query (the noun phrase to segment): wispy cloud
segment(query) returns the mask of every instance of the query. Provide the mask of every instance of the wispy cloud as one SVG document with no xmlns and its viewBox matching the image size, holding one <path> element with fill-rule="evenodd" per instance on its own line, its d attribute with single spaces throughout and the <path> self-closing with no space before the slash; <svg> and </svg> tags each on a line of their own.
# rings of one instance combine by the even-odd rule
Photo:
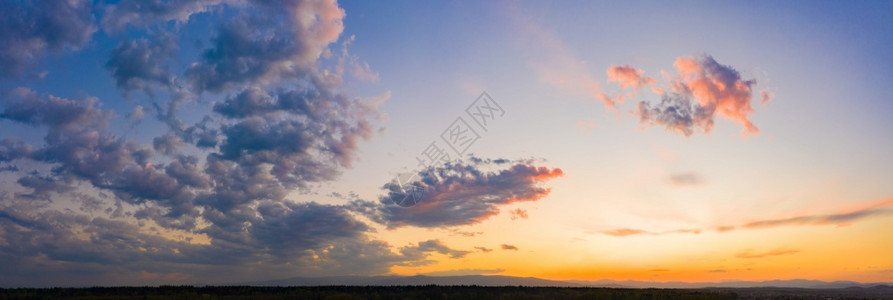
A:
<svg viewBox="0 0 893 300">
<path fill-rule="evenodd" d="M 888 206 L 893 205 L 893 200 L 890 200 L 877 203 L 863 209 L 846 213 L 819 215 L 813 215 L 799 216 L 788 218 L 764 220 L 756 221 L 747 223 L 741 226 L 741 228 L 754 229 L 784 226 L 827 225 L 845 226 L 862 219 L 878 216 L 887 215 L 893 212 Z"/>
<path fill-rule="evenodd" d="M 516 246 L 507 244 L 502 244 L 501 247 L 501 249 L 506 250 L 511 250 L 516 251 L 520 250 Z"/>
<path fill-rule="evenodd" d="M 478 247 L 473 247 L 477 250 L 485 253 L 493 251 L 493 249 L 480 246 L 476 246 Z"/>
<path fill-rule="evenodd" d="M 757 252 L 752 249 L 747 249 L 739 252 L 734 255 L 738 258 L 750 259 L 763 258 L 775 256 L 787 255 L 799 253 L 801 251 L 796 249 L 782 248 L 775 249 L 763 252 Z"/>
<path fill-rule="evenodd" d="M 627 228 L 620 228 L 620 229 L 597 231 L 592 233 L 599 233 L 617 237 L 633 236 L 638 235 L 659 235 L 681 233 L 699 234 L 702 231 L 699 229 L 679 229 L 675 230 L 654 232 L 637 229 Z"/>
<path fill-rule="evenodd" d="M 670 183 L 674 185 L 681 186 L 689 186 L 696 185 L 700 184 L 704 182 L 703 178 L 698 174 L 694 172 L 687 172 L 681 173 L 671 174 L 669 178 Z"/>
<path fill-rule="evenodd" d="M 805 215 L 786 218 L 758 220 L 737 225 L 725 225 L 712 228 L 694 229 L 682 229 L 653 232 L 639 229 L 629 228 L 622 228 L 610 230 L 595 231 L 594 233 L 599 233 L 619 237 L 639 235 L 658 235 L 678 233 L 692 233 L 697 234 L 703 231 L 714 230 L 721 233 L 744 229 L 762 229 L 789 226 L 820 226 L 825 225 L 846 226 L 865 219 L 888 215 L 892 213 L 893 200 L 887 200 L 868 205 L 867 207 L 849 212 L 845 212 L 833 214 L 825 214 Z"/>
<path fill-rule="evenodd" d="M 509 6 L 510 15 L 523 33 L 522 40 L 526 50 L 537 54 L 531 64 L 536 69 L 541 81 L 566 94 L 588 97 L 597 100 L 601 100 L 607 108 L 613 108 L 617 105 L 613 100 L 603 95 L 599 80 L 586 67 L 585 62 L 567 48 L 560 37 L 517 11 L 514 6 Z"/>
</svg>

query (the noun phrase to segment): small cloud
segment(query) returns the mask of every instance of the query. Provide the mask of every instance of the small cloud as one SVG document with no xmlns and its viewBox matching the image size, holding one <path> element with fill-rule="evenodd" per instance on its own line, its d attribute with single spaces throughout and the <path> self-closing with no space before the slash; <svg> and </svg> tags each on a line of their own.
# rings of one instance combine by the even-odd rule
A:
<svg viewBox="0 0 893 300">
<path fill-rule="evenodd" d="M 625 228 L 620 228 L 622 229 L 617 229 L 605 231 L 601 231 L 600 233 L 606 234 L 611 236 L 620 237 L 635 235 L 647 234 L 651 234 L 650 233 L 642 230 L 637 229 Z"/>
<path fill-rule="evenodd" d="M 719 226 L 714 229 L 718 232 L 725 232 L 734 230 L 737 228 L 734 226 Z"/>
<path fill-rule="evenodd" d="M 596 124 L 594 122 L 587 120 L 583 121 L 578 121 L 576 125 L 576 127 L 580 133 L 585 134 L 591 134 L 594 130 L 596 128 Z"/>
<path fill-rule="evenodd" d="M 451 236 L 457 236 L 472 237 L 483 234 L 483 232 L 477 231 L 479 232 L 462 231 L 454 228 L 449 230 Z"/>
<path fill-rule="evenodd" d="M 724 269 L 712 269 L 714 270 L 710 270 L 707 272 L 714 273 L 723 273 L 728 272 Z"/>
<path fill-rule="evenodd" d="M 466 256 L 471 251 L 456 250 L 446 246 L 442 241 L 434 239 L 436 240 L 431 240 L 420 242 L 415 247 L 409 246 L 402 248 L 401 251 L 404 255 L 411 256 L 410 254 L 421 253 L 435 252 L 446 255 L 450 256 L 452 258 L 461 258 Z"/>
<path fill-rule="evenodd" d="M 494 250 L 489 248 L 483 247 L 474 247 L 475 249 L 485 253 L 493 251 Z"/>
<path fill-rule="evenodd" d="M 766 89 L 760 91 L 761 99 L 761 104 L 766 104 L 770 102 L 774 99 L 775 95 L 776 94 Z"/>
<path fill-rule="evenodd" d="M 688 172 L 684 173 L 679 173 L 670 175 L 669 180 L 673 185 L 682 186 L 687 186 L 698 185 L 704 182 L 702 177 L 696 173 L 692 172 Z"/>
<path fill-rule="evenodd" d="M 611 66 L 606 72 L 608 76 L 608 81 L 619 82 L 622 88 L 632 88 L 639 89 L 644 86 L 650 85 L 655 83 L 655 79 L 644 75 L 644 71 L 635 68 L 628 65 L 624 65 L 622 66 Z"/>
<path fill-rule="evenodd" d="M 770 257 L 783 255 L 794 254 L 800 252 L 800 250 L 783 248 L 778 248 L 769 251 L 763 252 L 756 252 L 752 249 L 749 249 L 738 252 L 735 256 L 739 258 L 749 259 Z"/>
<path fill-rule="evenodd" d="M 514 210 L 510 211 L 510 216 L 511 220 L 522 219 L 528 219 L 528 215 L 527 211 L 519 208 Z"/>
<path fill-rule="evenodd" d="M 507 244 L 502 244 L 501 247 L 504 250 L 510 250 L 517 251 L 519 250 L 516 246 Z"/>
</svg>

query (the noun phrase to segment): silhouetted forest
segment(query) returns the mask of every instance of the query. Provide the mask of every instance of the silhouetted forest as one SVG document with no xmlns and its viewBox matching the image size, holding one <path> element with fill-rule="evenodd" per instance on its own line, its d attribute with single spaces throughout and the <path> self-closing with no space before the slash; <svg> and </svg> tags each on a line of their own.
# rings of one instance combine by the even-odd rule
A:
<svg viewBox="0 0 893 300">
<path fill-rule="evenodd" d="M 0 300 L 11 299 L 272 299 L 535 299 L 797 299 L 867 299 L 871 298 L 891 299 L 890 289 L 846 289 L 832 290 L 765 288 L 719 289 L 643 289 L 597 288 L 524 287 L 439 286 L 338 286 L 302 287 L 213 286 L 205 287 L 182 286 L 136 287 L 47 288 L 27 288 L 0 289 Z"/>
<path fill-rule="evenodd" d="M 238 286 L 199 287 L 183 286 L 163 286 L 159 287 L 110 287 L 31 289 L 5 289 L 0 292 L 0 299 L 170 299 L 737 299 L 736 293 L 715 291 L 657 289 L 564 288 L 534 287 L 490 287 L 468 286 L 414 286 L 390 287 L 372 286 L 368 287 L 348 286 L 302 287 L 260 287 Z"/>
</svg>

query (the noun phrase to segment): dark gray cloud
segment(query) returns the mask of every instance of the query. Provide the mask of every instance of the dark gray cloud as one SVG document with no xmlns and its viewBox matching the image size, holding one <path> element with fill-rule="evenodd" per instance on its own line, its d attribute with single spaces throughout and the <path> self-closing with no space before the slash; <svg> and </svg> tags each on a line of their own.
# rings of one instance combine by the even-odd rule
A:
<svg viewBox="0 0 893 300">
<path fill-rule="evenodd" d="M 56 178 L 36 175 L 26 175 L 18 179 L 17 182 L 20 186 L 32 189 L 31 194 L 18 195 L 21 196 L 32 197 L 44 199 L 47 199 L 47 193 L 59 193 L 68 192 L 74 190 L 70 183 L 64 181 Z"/>
<path fill-rule="evenodd" d="M 333 1 L 256 1 L 256 8 L 260 13 L 250 17 L 240 16 L 230 20 L 218 28 L 218 33 L 212 40 L 212 47 L 204 52 L 201 61 L 187 69 L 186 77 L 196 91 L 220 92 L 229 87 L 238 87 L 247 84 L 268 84 L 284 78 L 300 78 L 307 75 L 307 71 L 320 56 L 328 45 L 336 41 L 343 28 L 344 11 Z"/>
<path fill-rule="evenodd" d="M 419 242 L 416 247 L 405 247 L 401 249 L 401 253 L 404 253 L 404 255 L 413 251 L 416 251 L 425 253 L 430 252 L 434 252 L 450 256 L 452 258 L 462 258 L 471 252 L 467 251 L 453 249 L 445 245 L 442 241 L 438 240 L 426 240 L 428 241 Z"/>
<path fill-rule="evenodd" d="M 35 1 L 28 0 L 24 1 L 0 1 L 0 42 L 0 73 L 0 77 L 16 77 L 22 75 L 27 68 L 38 62 L 48 53 L 59 53 L 67 49 L 79 49 L 87 43 L 97 28 L 94 24 L 94 18 L 91 12 L 92 2 L 85 0 L 47 0 Z"/>
<path fill-rule="evenodd" d="M 116 48 L 112 50 L 111 57 L 106 64 L 106 68 L 111 74 L 118 88 L 127 94 L 135 90 L 142 91 L 154 97 L 153 87 L 162 87 L 172 90 L 176 89 L 176 77 L 167 65 L 170 60 L 174 59 L 179 51 L 179 46 L 175 37 L 170 34 L 163 33 L 153 36 L 149 39 L 143 38 L 132 40 L 122 41 Z"/>
<path fill-rule="evenodd" d="M 154 152 L 149 148 L 112 135 L 107 132 L 110 114 L 96 107 L 96 99 L 90 98 L 79 100 L 61 98 L 50 95 L 40 95 L 27 89 L 19 89 L 0 114 L 0 118 L 46 128 L 45 146 L 34 150 L 30 158 L 34 160 L 57 165 L 53 170 L 53 175 L 64 178 L 73 177 L 89 181 L 93 186 L 118 192 L 122 198 L 138 202 L 143 199 L 166 200 L 174 198 L 181 191 L 176 181 L 153 167 L 149 162 Z"/>
<path fill-rule="evenodd" d="M 26 143 L 20 138 L 12 136 L 14 137 L 4 137 L 0 142 L 0 162 L 7 162 L 12 160 L 29 156 L 33 150 L 33 146 Z"/>
<path fill-rule="evenodd" d="M 446 227 L 479 223 L 499 213 L 498 206 L 516 202 L 535 201 L 547 196 L 551 189 L 538 186 L 541 182 L 564 175 L 562 170 L 557 168 L 538 167 L 527 161 L 518 161 L 511 165 L 482 160 L 470 159 L 468 163 L 449 163 L 418 172 L 421 180 L 410 183 L 424 192 L 416 205 L 409 207 L 403 207 L 395 204 L 392 199 L 401 189 L 394 182 L 382 186 L 389 194 L 382 196 L 377 203 L 358 201 L 353 202 L 355 209 L 369 216 L 374 220 L 391 228 L 406 226 L 431 227 Z M 485 170 L 493 167 L 501 168 L 495 172 Z"/>
</svg>

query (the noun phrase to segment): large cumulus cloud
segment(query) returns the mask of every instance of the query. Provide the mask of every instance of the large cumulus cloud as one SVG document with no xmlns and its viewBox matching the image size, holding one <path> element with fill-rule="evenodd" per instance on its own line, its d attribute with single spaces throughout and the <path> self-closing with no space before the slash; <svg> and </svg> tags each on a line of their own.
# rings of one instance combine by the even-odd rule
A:
<svg viewBox="0 0 893 300">
<path fill-rule="evenodd" d="M 373 137 L 380 99 L 366 99 L 347 94 L 342 72 L 323 67 L 323 54 L 341 35 L 345 13 L 334 1 L 124 1 L 104 6 L 103 23 L 111 33 L 128 28 L 146 33 L 135 38 L 125 37 L 110 50 L 105 66 L 112 81 L 126 98 L 138 90 L 151 97 L 148 107 L 169 130 L 151 139 L 151 145 L 128 137 L 116 125 L 121 115 L 103 107 L 101 99 L 89 96 L 67 98 L 26 88 L 16 88 L 1 95 L 0 121 L 14 123 L 42 135 L 42 139 L 5 130 L 0 137 L 0 166 L 8 176 L 16 176 L 11 191 L 0 193 L 0 257 L 18 277 L 0 276 L 0 285 L 17 285 L 48 277 L 46 284 L 94 284 L 102 282 L 140 283 L 139 278 L 163 282 L 191 276 L 224 280 L 222 273 L 280 276 L 307 275 L 327 269 L 359 274 L 386 272 L 392 265 L 422 263 L 430 252 L 457 254 L 441 243 L 426 242 L 414 248 L 398 248 L 373 240 L 369 226 L 355 218 L 349 207 L 308 202 L 298 203 L 285 197 L 294 190 L 309 192 L 313 184 L 336 179 L 354 161 L 361 141 Z M 0 49 L 3 70 L 22 71 L 45 52 L 84 46 L 95 29 L 90 3 L 80 1 L 1 3 L 5 28 L 3 39 L 22 42 Z M 196 12 L 222 17 L 209 47 L 182 68 L 172 67 L 182 59 L 176 26 L 156 26 L 169 20 L 185 26 Z M 191 103 L 197 106 L 206 105 L 207 113 L 192 122 L 180 117 L 177 107 L 202 96 L 211 101 Z M 70 274 L 80 272 L 93 274 L 83 281 L 48 274 Z M 69 28 L 58 28 L 60 20 L 67 20 Z M 356 56 L 339 60 L 357 62 Z"/>
</svg>

